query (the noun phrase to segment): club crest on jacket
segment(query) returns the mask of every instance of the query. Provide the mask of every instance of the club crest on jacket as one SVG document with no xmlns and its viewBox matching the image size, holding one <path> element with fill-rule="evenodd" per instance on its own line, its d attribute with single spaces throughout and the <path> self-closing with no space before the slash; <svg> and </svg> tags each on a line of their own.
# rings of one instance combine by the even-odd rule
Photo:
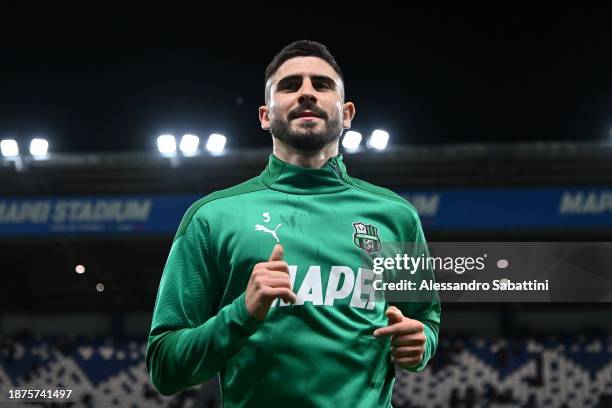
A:
<svg viewBox="0 0 612 408">
<path fill-rule="evenodd" d="M 361 222 L 354 222 L 353 225 L 355 231 L 353 235 L 353 241 L 356 246 L 361 249 L 365 251 L 369 254 L 380 251 L 382 246 L 381 241 L 378 235 L 378 229 L 370 224 L 365 224 Z"/>
</svg>

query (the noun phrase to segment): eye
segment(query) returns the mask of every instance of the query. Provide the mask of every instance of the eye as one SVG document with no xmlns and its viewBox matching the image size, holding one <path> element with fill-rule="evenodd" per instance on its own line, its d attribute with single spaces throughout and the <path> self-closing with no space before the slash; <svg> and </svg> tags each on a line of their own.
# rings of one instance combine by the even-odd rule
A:
<svg viewBox="0 0 612 408">
<path fill-rule="evenodd" d="M 317 82 L 315 85 L 316 88 L 325 89 L 332 89 L 331 84 L 325 81 L 320 81 L 322 82 Z"/>
<path fill-rule="evenodd" d="M 283 81 L 285 82 L 281 82 L 278 86 L 277 89 L 281 91 L 295 91 L 299 88 L 299 84 L 295 81 Z"/>
</svg>

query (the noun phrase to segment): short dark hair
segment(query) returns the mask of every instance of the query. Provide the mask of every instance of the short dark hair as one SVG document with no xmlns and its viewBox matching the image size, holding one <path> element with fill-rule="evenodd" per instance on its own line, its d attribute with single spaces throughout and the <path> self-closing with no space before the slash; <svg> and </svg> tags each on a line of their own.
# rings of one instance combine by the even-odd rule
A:
<svg viewBox="0 0 612 408">
<path fill-rule="evenodd" d="M 299 57 L 314 56 L 322 59 L 328 63 L 333 68 L 343 81 L 344 81 L 342 72 L 337 62 L 326 46 L 318 42 L 307 40 L 299 40 L 301 41 L 296 41 L 286 46 L 278 53 L 274 57 L 268 66 L 265 71 L 265 82 L 266 86 L 271 76 L 275 74 L 278 69 L 283 63 L 292 58 Z M 268 98 L 267 89 L 266 90 L 266 102 Z"/>
</svg>

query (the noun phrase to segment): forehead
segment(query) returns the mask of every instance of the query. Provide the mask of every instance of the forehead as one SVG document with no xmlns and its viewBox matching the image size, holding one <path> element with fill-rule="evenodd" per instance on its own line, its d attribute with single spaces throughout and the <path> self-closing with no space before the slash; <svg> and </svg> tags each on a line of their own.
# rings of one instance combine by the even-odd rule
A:
<svg viewBox="0 0 612 408">
<path fill-rule="evenodd" d="M 336 72 L 331 65 L 321 58 L 310 56 L 305 57 L 298 57 L 292 58 L 284 62 L 277 70 L 273 77 L 273 81 L 276 81 L 284 77 L 297 75 L 302 76 L 328 76 L 336 81 L 340 79 L 339 75 Z"/>
</svg>

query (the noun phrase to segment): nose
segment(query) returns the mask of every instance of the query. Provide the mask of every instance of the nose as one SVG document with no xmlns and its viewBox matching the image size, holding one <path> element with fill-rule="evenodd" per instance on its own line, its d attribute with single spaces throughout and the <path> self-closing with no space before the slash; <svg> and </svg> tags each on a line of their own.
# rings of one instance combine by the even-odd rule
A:
<svg viewBox="0 0 612 408">
<path fill-rule="evenodd" d="M 298 99 L 298 103 L 301 104 L 312 103 L 316 103 L 317 99 L 315 95 L 315 91 L 309 79 L 305 79 L 302 84 L 302 85 Z"/>
</svg>

